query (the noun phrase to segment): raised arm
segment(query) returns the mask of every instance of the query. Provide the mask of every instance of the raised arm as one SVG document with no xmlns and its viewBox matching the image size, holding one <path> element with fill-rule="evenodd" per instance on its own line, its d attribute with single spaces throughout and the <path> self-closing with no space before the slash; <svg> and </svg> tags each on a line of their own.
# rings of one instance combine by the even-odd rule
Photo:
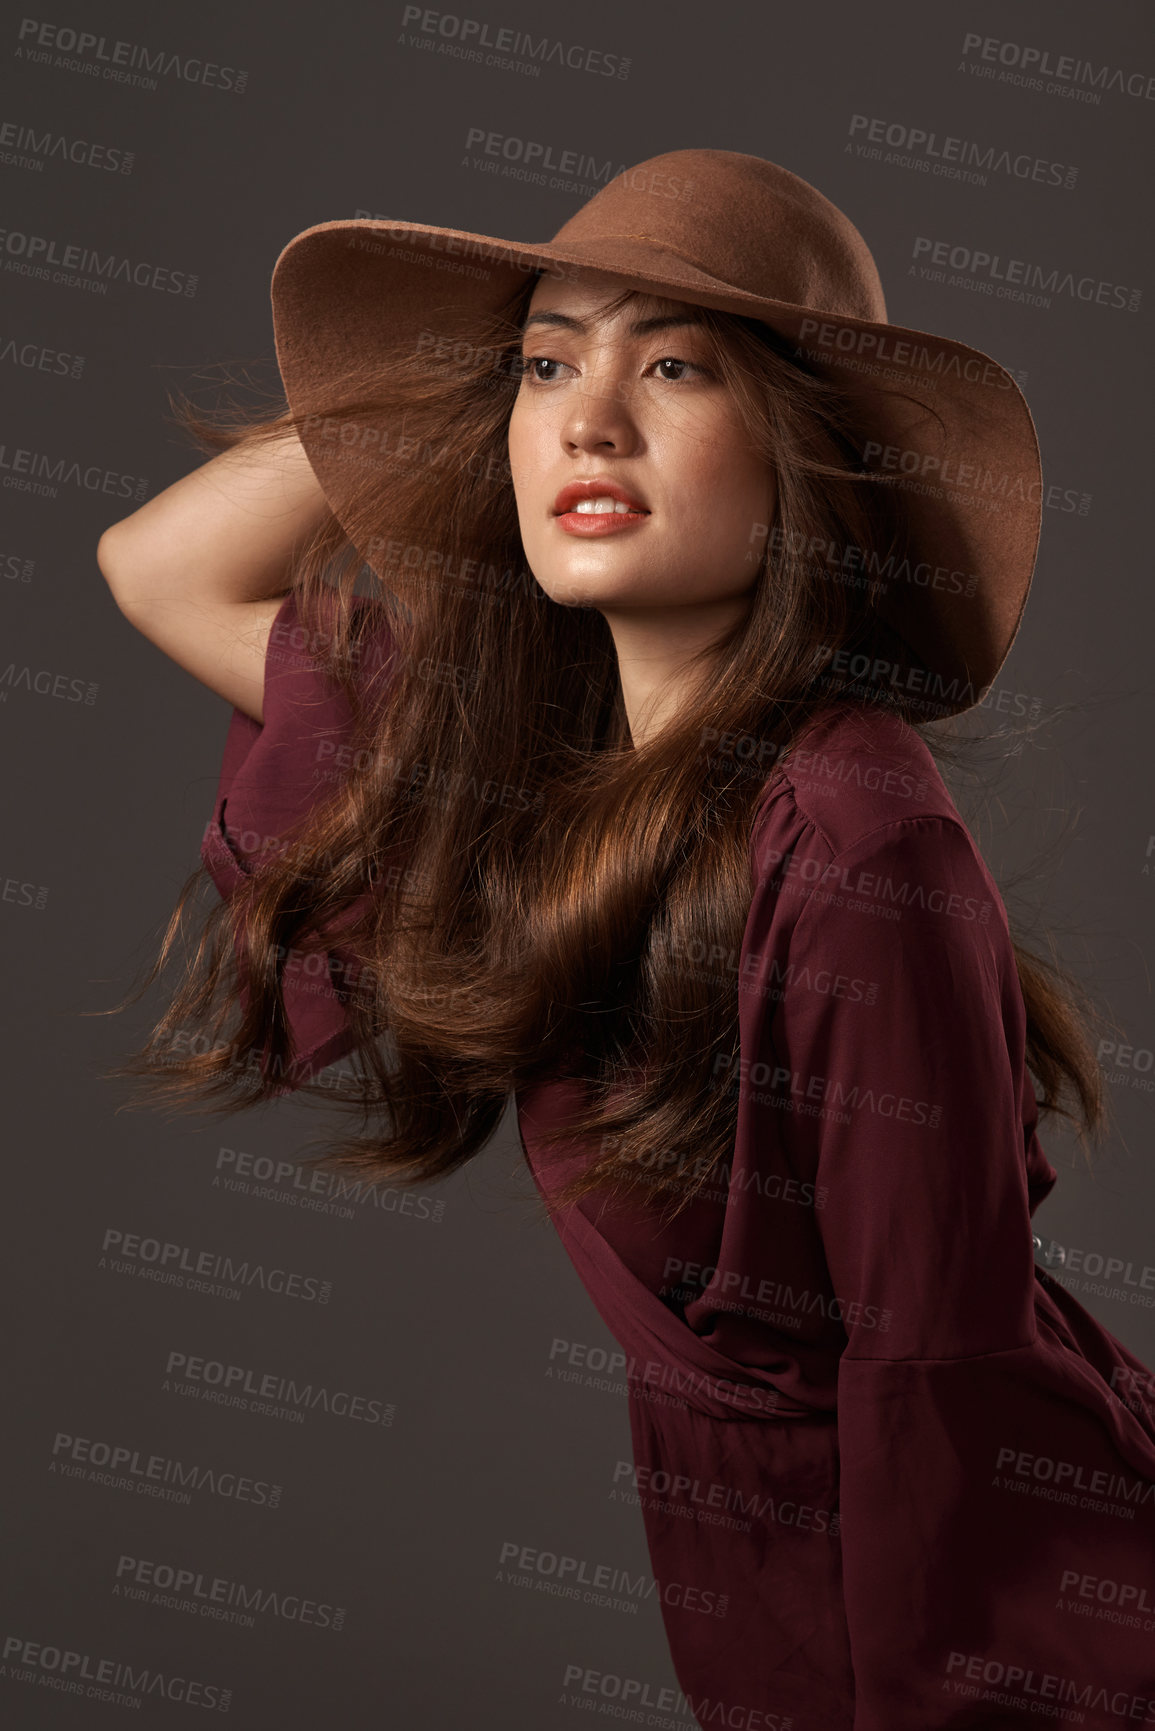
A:
<svg viewBox="0 0 1155 1731">
<path fill-rule="evenodd" d="M 253 720 L 262 723 L 265 658 L 270 629 L 284 596 L 290 591 L 293 551 L 320 521 L 326 508 L 324 496 L 298 438 L 292 433 L 276 443 L 235 447 L 210 460 L 104 531 L 97 546 L 97 563 L 122 614 L 166 655 Z"/>
</svg>

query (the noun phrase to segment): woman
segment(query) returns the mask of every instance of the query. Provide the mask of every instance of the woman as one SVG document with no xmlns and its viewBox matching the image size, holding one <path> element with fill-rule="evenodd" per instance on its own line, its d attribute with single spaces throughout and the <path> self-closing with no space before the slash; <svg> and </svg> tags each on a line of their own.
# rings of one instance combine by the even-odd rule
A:
<svg viewBox="0 0 1155 1731">
<path fill-rule="evenodd" d="M 1099 1124 L 1101 1084 L 1070 988 L 1012 941 L 1000 896 L 936 768 L 929 728 L 980 700 L 1014 640 L 1035 561 L 1041 484 L 1033 424 L 1009 374 L 965 345 L 890 326 L 870 251 L 849 221 L 810 186 L 761 158 L 697 149 L 666 154 L 617 177 L 545 244 L 512 243 L 409 223 L 322 223 L 288 245 L 272 279 L 278 355 L 290 408 L 104 535 L 100 564 L 129 619 L 235 706 L 203 860 L 222 896 L 171 1008 L 132 1065 L 178 1099 L 243 1104 L 316 1081 L 337 1056 L 355 1054 L 356 1103 L 385 1108 L 371 1133 L 339 1142 L 323 1164 L 418 1182 L 454 1170 L 486 1144 L 513 1091 L 525 1154 L 570 1255 L 625 1356 L 639 1495 L 678 1681 L 699 1724 L 876 1731 L 1036 1723 L 1040 1711 L 1104 1726 L 1155 1710 L 1155 1436 L 1149 1371 L 1032 1261 L 1031 1214 L 1057 1181 L 1036 1134 L 1043 1110 Z M 1101 1582 L 1118 1584 L 1127 1616 L 1105 1617 Z"/>
</svg>

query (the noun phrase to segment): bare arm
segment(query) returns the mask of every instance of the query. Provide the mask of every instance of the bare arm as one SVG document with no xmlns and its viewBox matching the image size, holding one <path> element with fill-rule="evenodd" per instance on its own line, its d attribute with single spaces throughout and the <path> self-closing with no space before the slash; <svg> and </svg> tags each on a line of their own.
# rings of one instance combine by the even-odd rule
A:
<svg viewBox="0 0 1155 1731">
<path fill-rule="evenodd" d="M 271 624 L 290 587 L 293 549 L 324 515 L 325 498 L 296 435 L 269 446 L 229 450 L 216 456 L 104 531 L 97 546 L 97 562 L 122 613 L 140 632 L 187 671 L 254 720 L 262 721 L 265 656 Z"/>
</svg>

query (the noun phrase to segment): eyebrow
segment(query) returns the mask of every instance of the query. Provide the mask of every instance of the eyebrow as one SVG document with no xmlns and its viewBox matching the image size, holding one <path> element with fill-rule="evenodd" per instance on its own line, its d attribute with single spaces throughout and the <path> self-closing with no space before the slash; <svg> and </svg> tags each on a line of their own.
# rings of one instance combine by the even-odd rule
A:
<svg viewBox="0 0 1155 1731">
<path fill-rule="evenodd" d="M 629 335 L 641 336 L 665 329 L 700 324 L 703 320 L 700 314 L 690 311 L 678 314 L 660 315 L 634 320 L 629 327 Z M 572 316 L 557 312 L 542 311 L 529 314 L 522 327 L 523 332 L 533 325 L 540 324 L 572 330 L 580 334 L 586 334 L 589 328 L 588 324 Z"/>
</svg>

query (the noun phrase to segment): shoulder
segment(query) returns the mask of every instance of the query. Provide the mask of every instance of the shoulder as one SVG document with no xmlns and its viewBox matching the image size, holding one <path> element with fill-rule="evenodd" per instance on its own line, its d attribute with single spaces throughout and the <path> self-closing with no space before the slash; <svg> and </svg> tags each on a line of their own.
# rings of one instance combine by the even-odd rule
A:
<svg viewBox="0 0 1155 1731">
<path fill-rule="evenodd" d="M 833 854 L 838 855 L 884 824 L 912 817 L 933 817 L 962 822 L 926 742 L 906 721 L 880 705 L 862 706 L 845 704 L 820 710 L 783 759 L 779 776 L 769 790 L 767 805 L 783 798 L 826 842 Z"/>
<path fill-rule="evenodd" d="M 888 826 L 923 819 L 966 828 L 930 750 L 914 728 L 885 707 L 842 704 L 821 709 L 804 728 L 767 785 L 755 813 L 751 842 L 756 864 L 768 852 L 772 855 L 788 837 L 831 859 L 852 851 Z"/>
<path fill-rule="evenodd" d="M 1005 910 L 989 870 L 942 777 L 928 745 L 911 725 L 883 706 L 834 705 L 820 710 L 785 757 L 756 811 L 751 837 L 751 860 L 756 884 L 783 887 L 786 878 L 801 900 L 820 887 L 826 892 L 861 884 L 916 904 L 932 897 L 964 898 L 981 924 L 1005 924 Z"/>
</svg>

